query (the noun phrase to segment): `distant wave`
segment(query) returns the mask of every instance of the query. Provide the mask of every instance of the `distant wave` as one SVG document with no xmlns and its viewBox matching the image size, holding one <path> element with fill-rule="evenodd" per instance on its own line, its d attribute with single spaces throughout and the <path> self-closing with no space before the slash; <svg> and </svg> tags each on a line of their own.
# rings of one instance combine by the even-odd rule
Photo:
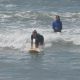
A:
<svg viewBox="0 0 80 80">
<path fill-rule="evenodd" d="M 74 12 L 76 13 L 72 12 L 61 12 L 63 13 L 51 11 L 50 12 L 46 11 L 33 11 L 29 10 L 31 11 L 21 11 L 23 12 L 19 11 L 0 11 L 0 15 L 4 16 L 9 16 L 13 17 L 13 16 L 27 18 L 28 18 L 32 17 L 30 18 L 35 17 L 40 17 L 38 16 L 43 17 L 43 16 L 46 17 L 52 17 L 53 19 L 53 16 L 57 15 L 57 14 L 65 18 L 73 17 L 74 18 L 79 18 L 80 16 L 80 12 Z M 2 16 L 0 16 L 0 17 L 1 17 Z"/>
<path fill-rule="evenodd" d="M 43 25 L 48 26 L 46 25 L 50 25 L 53 20 L 55 16 L 56 14 L 57 16 L 57 14 L 61 16 L 61 19 L 66 27 L 67 23 L 69 27 L 70 25 L 71 27 L 75 26 L 76 27 L 80 25 L 80 12 L 76 13 L 67 12 L 63 13 L 56 12 L 52 12 L 38 11 L 21 11 L 23 12 L 17 11 L 8 11 L 10 12 L 6 11 L 7 12 L 3 11 L 0 11 L 0 21 L 2 25 L 2 23 L 15 24 L 16 22 L 16 26 L 18 23 L 19 26 L 22 25 L 20 26 L 25 25 L 29 25 L 29 28 L 31 26 L 32 27 L 34 23 L 34 27 L 35 26 L 39 25 L 37 26 Z"/>
</svg>

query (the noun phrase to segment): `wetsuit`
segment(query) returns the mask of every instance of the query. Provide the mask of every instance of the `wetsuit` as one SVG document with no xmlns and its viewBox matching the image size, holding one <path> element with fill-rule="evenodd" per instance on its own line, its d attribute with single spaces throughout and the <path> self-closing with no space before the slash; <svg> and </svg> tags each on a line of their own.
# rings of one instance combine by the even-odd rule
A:
<svg viewBox="0 0 80 80">
<path fill-rule="evenodd" d="M 62 28 L 62 22 L 59 20 L 57 20 L 52 23 L 52 27 L 54 30 L 54 32 L 61 32 Z"/>
<path fill-rule="evenodd" d="M 37 33 L 35 37 L 34 38 L 32 34 L 31 37 L 31 41 L 33 45 L 33 39 L 35 39 L 35 46 L 38 47 L 39 45 L 43 45 L 44 43 L 44 37 L 41 35 Z"/>
</svg>

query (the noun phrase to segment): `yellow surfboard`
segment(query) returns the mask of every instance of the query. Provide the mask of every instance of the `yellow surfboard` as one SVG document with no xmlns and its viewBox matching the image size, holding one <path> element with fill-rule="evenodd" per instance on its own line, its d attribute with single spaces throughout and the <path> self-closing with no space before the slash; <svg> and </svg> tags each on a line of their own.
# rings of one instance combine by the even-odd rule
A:
<svg viewBox="0 0 80 80">
<path fill-rule="evenodd" d="M 40 49 L 38 48 L 33 48 L 29 49 L 29 52 L 32 53 L 39 53 L 40 51 Z"/>
</svg>

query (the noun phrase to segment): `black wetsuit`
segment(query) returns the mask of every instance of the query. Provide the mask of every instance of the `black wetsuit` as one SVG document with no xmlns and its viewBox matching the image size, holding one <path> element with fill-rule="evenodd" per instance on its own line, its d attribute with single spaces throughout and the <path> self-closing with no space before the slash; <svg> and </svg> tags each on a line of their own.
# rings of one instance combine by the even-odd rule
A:
<svg viewBox="0 0 80 80">
<path fill-rule="evenodd" d="M 34 36 L 33 38 L 33 35 L 31 35 L 31 40 L 33 44 L 33 39 L 35 39 L 35 44 L 37 48 L 39 45 L 43 45 L 44 43 L 44 37 L 41 35 L 37 33 L 35 38 Z"/>
</svg>

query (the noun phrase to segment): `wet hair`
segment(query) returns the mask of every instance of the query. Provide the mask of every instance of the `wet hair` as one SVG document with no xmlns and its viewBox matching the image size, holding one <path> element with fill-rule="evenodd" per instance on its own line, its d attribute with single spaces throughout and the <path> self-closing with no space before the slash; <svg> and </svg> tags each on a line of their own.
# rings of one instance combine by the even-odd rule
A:
<svg viewBox="0 0 80 80">
<path fill-rule="evenodd" d="M 34 29 L 33 33 L 37 33 L 36 29 L 35 31 Z"/>
<path fill-rule="evenodd" d="M 60 16 L 58 15 L 56 15 L 56 19 L 59 19 L 60 21 Z"/>
</svg>

